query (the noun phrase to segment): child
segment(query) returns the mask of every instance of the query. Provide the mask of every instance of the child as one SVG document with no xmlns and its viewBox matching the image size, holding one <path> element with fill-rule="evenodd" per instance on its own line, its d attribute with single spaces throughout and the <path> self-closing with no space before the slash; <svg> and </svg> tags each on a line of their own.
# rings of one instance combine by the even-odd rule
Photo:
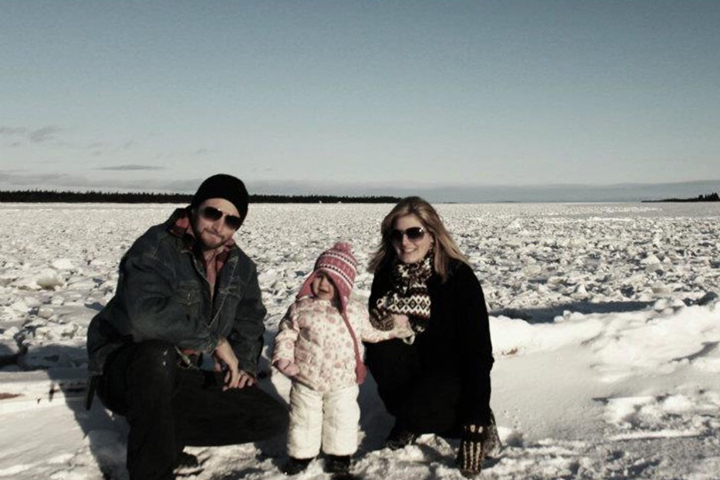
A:
<svg viewBox="0 0 720 480">
<path fill-rule="evenodd" d="M 406 317 L 397 317 L 394 330 L 382 331 L 374 329 L 370 323 L 366 304 L 349 299 L 353 286 L 357 264 L 348 243 L 337 243 L 334 247 L 322 253 L 316 261 L 314 269 L 302 286 L 296 300 L 290 307 L 279 325 L 272 360 L 273 365 L 293 380 L 290 396 L 290 423 L 288 437 L 288 452 L 290 459 L 283 469 L 284 473 L 291 475 L 302 472 L 319 453 L 321 447 L 326 456 L 325 469 L 329 473 L 348 474 L 351 455 L 357 450 L 360 411 L 357 399 L 359 388 L 366 374 L 362 359 L 363 349 L 361 341 L 374 342 L 412 335 Z"/>
</svg>

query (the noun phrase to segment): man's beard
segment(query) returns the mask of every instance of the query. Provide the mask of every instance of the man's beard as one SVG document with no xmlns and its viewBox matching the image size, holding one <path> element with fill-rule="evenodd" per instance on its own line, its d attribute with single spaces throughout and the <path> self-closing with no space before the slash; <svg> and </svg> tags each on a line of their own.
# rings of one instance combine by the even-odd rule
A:
<svg viewBox="0 0 720 480">
<path fill-rule="evenodd" d="M 220 247 L 228 240 L 225 238 L 221 235 L 217 234 L 208 229 L 204 229 L 199 235 L 199 239 L 201 244 L 204 249 L 212 250 Z"/>
</svg>

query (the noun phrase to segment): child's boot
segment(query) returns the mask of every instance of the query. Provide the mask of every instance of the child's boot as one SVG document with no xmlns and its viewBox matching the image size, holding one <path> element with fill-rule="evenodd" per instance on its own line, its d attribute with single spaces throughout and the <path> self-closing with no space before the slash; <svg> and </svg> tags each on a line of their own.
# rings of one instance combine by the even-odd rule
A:
<svg viewBox="0 0 720 480">
<path fill-rule="evenodd" d="M 288 461 L 280 470 L 287 475 L 294 475 L 299 473 L 305 470 L 313 459 L 314 458 L 301 459 L 290 457 Z"/>
<path fill-rule="evenodd" d="M 325 472 L 333 474 L 349 474 L 351 459 L 350 455 L 343 456 L 331 455 L 327 455 L 325 462 Z"/>
<path fill-rule="evenodd" d="M 418 435 L 396 425 L 391 431 L 389 435 L 383 444 L 383 448 L 387 448 L 391 450 L 396 450 L 401 449 L 409 445 L 414 444 L 418 436 Z"/>
</svg>

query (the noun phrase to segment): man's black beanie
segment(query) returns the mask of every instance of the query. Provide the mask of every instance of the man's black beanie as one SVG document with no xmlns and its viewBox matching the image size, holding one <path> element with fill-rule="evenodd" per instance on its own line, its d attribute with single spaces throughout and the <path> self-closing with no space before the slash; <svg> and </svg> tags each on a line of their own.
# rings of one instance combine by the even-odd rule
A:
<svg viewBox="0 0 720 480">
<path fill-rule="evenodd" d="M 236 207 L 243 221 L 247 215 L 248 210 L 249 196 L 247 190 L 243 182 L 239 179 L 233 176 L 225 174 L 218 174 L 208 178 L 202 182 L 194 196 L 190 205 L 191 208 L 197 208 L 203 201 L 213 198 L 221 198 L 229 201 Z"/>
</svg>

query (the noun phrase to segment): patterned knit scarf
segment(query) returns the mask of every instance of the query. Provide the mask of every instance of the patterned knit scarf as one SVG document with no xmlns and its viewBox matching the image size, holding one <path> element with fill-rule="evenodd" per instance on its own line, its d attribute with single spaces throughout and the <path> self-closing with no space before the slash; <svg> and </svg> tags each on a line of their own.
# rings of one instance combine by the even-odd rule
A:
<svg viewBox="0 0 720 480">
<path fill-rule="evenodd" d="M 416 333 L 421 333 L 426 329 L 430 318 L 431 306 L 431 300 L 428 292 L 427 283 L 433 272 L 433 253 L 431 250 L 422 261 L 411 264 L 406 264 L 396 261 L 392 267 L 391 278 L 392 288 L 382 297 L 377 300 L 375 305 L 370 312 L 371 323 L 378 329 L 387 331 L 394 327 L 392 315 L 397 314 L 406 315 L 409 319 L 412 330 Z"/>
</svg>

